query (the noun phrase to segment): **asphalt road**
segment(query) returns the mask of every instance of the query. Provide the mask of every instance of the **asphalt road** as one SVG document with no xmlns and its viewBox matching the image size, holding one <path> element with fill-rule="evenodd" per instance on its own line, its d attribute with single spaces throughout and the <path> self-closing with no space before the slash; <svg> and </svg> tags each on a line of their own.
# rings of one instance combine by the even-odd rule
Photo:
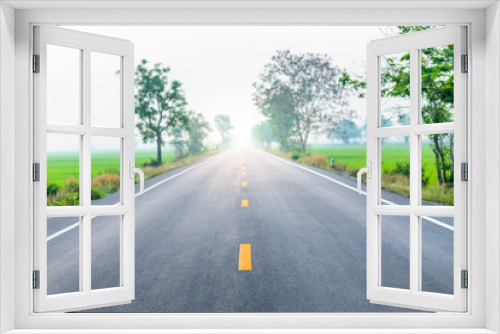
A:
<svg viewBox="0 0 500 334">
<path fill-rule="evenodd" d="M 136 298 L 131 304 L 95 309 L 90 312 L 407 312 L 412 310 L 372 304 L 366 298 L 366 197 L 314 173 L 319 173 L 355 188 L 355 180 L 329 172 L 282 159 L 254 149 L 226 151 L 195 163 L 169 172 L 146 182 L 146 188 L 181 172 L 185 173 L 163 183 L 136 199 Z M 423 220 L 423 289 L 427 291 L 453 293 L 453 231 Z M 119 286 L 119 217 L 97 217 L 92 220 L 92 289 Z M 382 285 L 409 288 L 409 217 L 386 216 L 382 218 Z M 78 291 L 78 229 L 73 229 L 48 241 L 48 293 Z M 238 271 L 239 244 L 251 244 L 252 271 Z M 75 219 L 54 218 L 48 221 L 49 236 L 74 223 Z M 408 200 L 402 196 L 384 191 L 382 197 L 398 204 Z M 115 204 L 119 195 L 112 195 L 94 204 Z M 438 218 L 446 224 L 453 225 L 452 219 Z M 248 207 L 240 206 L 243 199 L 248 200 Z"/>
</svg>

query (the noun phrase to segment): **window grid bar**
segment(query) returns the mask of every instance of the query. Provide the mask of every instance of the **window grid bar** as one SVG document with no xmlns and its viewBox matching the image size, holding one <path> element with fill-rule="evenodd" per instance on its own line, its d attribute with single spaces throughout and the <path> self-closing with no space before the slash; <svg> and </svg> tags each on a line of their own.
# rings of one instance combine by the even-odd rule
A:
<svg viewBox="0 0 500 334">
<path fill-rule="evenodd" d="M 444 134 L 442 133 L 454 133 L 455 126 L 453 121 L 448 123 L 422 124 L 412 125 L 408 126 L 388 127 L 380 127 L 373 130 L 373 136 L 380 138 L 389 137 L 408 136 L 413 133 L 417 135 Z"/>
<path fill-rule="evenodd" d="M 90 185 L 91 183 L 91 138 L 88 132 L 83 135 L 83 148 L 81 152 L 81 159 L 83 167 L 81 173 L 83 179 L 80 185 L 80 192 L 83 192 L 79 202 L 86 208 L 90 209 L 91 193 Z M 83 222 L 83 241 L 81 246 L 83 265 L 83 291 L 90 294 L 91 286 L 91 217 L 90 210 L 84 215 Z M 91 61 L 89 48 L 83 49 L 83 64 L 82 87 L 83 94 L 82 105 L 83 112 L 82 119 L 82 123 L 83 127 L 90 127 L 90 94 L 91 88 L 90 75 Z"/>
<path fill-rule="evenodd" d="M 412 48 L 410 51 L 410 129 L 413 130 L 418 124 L 419 119 L 418 115 L 420 108 L 420 77 L 419 73 L 420 57 L 420 53 L 418 49 Z M 410 216 L 410 292 L 414 293 L 418 291 L 419 274 L 419 246 L 418 217 L 412 213 Z M 410 136 L 410 207 L 416 207 L 419 203 L 418 199 L 420 191 L 419 186 L 419 169 L 420 156 L 418 148 L 419 146 L 419 136 L 411 131 Z"/>
<path fill-rule="evenodd" d="M 128 129 L 122 128 L 110 128 L 94 127 L 82 125 L 75 125 L 53 124 L 47 124 L 47 133 L 66 134 L 84 135 L 89 134 L 96 136 L 117 137 L 126 137 L 129 133 Z"/>
</svg>

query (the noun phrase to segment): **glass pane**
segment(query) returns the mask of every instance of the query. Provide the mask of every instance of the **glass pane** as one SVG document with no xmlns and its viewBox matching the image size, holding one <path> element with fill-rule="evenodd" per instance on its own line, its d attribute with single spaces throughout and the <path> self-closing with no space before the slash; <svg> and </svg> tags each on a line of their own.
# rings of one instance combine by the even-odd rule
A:
<svg viewBox="0 0 500 334">
<path fill-rule="evenodd" d="M 121 65 L 121 57 L 119 56 L 100 53 L 95 52 L 91 52 L 91 125 L 101 127 L 111 127 L 116 128 L 121 126 L 121 77 L 120 73 Z"/>
<path fill-rule="evenodd" d="M 109 137 L 103 137 L 93 136 L 91 139 L 91 167 L 92 185 L 91 193 L 92 205 L 113 205 L 120 203 L 120 164 L 121 138 Z"/>
<path fill-rule="evenodd" d="M 446 134 L 441 134 L 422 136 L 421 140 L 422 170 L 422 201 L 426 204 L 454 205 L 454 134 L 448 133 Z"/>
<path fill-rule="evenodd" d="M 80 164 L 80 148 L 81 136 L 77 135 L 61 134 L 55 134 L 49 133 L 47 136 L 47 206 L 72 206 L 79 205 L 80 191 L 79 186 Z"/>
<path fill-rule="evenodd" d="M 410 53 L 399 53 L 380 57 L 381 75 L 381 112 L 380 127 L 401 126 L 405 126 L 410 124 Z"/>
<path fill-rule="evenodd" d="M 454 220 L 452 217 L 421 217 L 421 224 L 422 256 L 421 264 L 422 268 L 422 291 L 450 294 L 454 294 L 454 230 L 453 232 Z"/>
<path fill-rule="evenodd" d="M 80 87 L 81 77 L 81 69 L 80 60 L 82 50 L 51 45 L 47 45 L 47 123 L 70 124 L 80 124 L 80 97 L 81 91 Z"/>
<path fill-rule="evenodd" d="M 80 228 L 79 230 L 80 221 L 80 217 L 56 217 L 47 219 L 47 294 L 56 294 L 74 292 L 80 291 L 80 280 L 79 276 L 80 272 Z"/>
<path fill-rule="evenodd" d="M 381 286 L 394 288 L 409 289 L 410 281 L 410 220 L 409 216 L 380 216 L 381 232 Z"/>
<path fill-rule="evenodd" d="M 91 229 L 91 250 L 92 254 L 91 263 L 92 272 L 91 289 L 100 289 L 120 286 L 120 274 L 121 270 L 120 263 L 121 234 L 120 230 L 121 220 L 121 216 L 98 216 L 92 218 Z"/>
<path fill-rule="evenodd" d="M 453 122 L 454 116 L 454 45 L 430 48 L 421 50 L 422 60 L 421 86 L 422 84 L 421 108 L 422 124 L 440 123 Z"/>
<path fill-rule="evenodd" d="M 409 136 L 402 137 L 392 137 L 380 138 L 381 144 L 381 204 L 384 205 L 409 205 L 410 187 L 410 153 Z"/>
</svg>

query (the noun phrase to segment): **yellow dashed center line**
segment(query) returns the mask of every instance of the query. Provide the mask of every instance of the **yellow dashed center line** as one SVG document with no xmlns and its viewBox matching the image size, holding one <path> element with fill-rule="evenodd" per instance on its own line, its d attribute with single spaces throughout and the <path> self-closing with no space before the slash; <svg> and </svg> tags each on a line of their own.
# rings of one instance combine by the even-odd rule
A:
<svg viewBox="0 0 500 334">
<path fill-rule="evenodd" d="M 243 173 L 242 171 L 242 175 L 245 176 L 248 174 L 244 171 Z"/>
<path fill-rule="evenodd" d="M 243 199 L 241 202 L 241 207 L 248 207 L 249 204 L 247 199 Z"/>
<path fill-rule="evenodd" d="M 239 255 L 239 271 L 248 271 L 252 270 L 251 257 L 251 244 L 240 244 Z"/>
<path fill-rule="evenodd" d="M 246 182 L 242 182 L 242 186 L 245 187 L 247 187 L 248 183 Z"/>
</svg>

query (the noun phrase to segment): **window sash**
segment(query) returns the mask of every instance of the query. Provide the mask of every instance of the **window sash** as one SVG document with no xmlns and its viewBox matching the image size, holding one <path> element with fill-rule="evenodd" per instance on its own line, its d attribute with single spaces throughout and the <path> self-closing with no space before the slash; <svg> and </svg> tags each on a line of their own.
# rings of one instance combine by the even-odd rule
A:
<svg viewBox="0 0 500 334">
<path fill-rule="evenodd" d="M 34 289 L 34 312 L 63 311 L 71 311 L 92 308 L 112 304 L 127 303 L 134 298 L 135 287 L 134 250 L 135 215 L 134 180 L 129 177 L 129 162 L 134 162 L 133 85 L 133 46 L 131 42 L 59 28 L 41 26 L 34 29 L 34 54 L 40 54 L 40 73 L 34 74 L 34 106 L 35 112 L 34 161 L 40 163 L 40 182 L 34 183 L 34 270 L 40 270 L 40 289 Z M 47 45 L 54 45 L 72 48 L 80 51 L 80 125 L 47 124 L 46 110 L 47 78 L 46 74 Z M 50 295 L 47 294 L 47 232 L 47 221 L 48 217 L 80 217 L 79 269 L 80 292 Z M 47 171 L 46 136 L 51 133 L 80 135 L 80 205 L 63 207 L 47 207 L 46 202 Z M 90 71 L 91 67 L 91 52 L 99 52 L 119 56 L 121 61 L 120 128 L 100 128 L 91 125 L 90 95 L 91 89 Z M 91 220 L 94 215 L 120 215 L 120 286 L 115 288 L 91 290 Z M 93 135 L 120 138 L 121 145 L 120 154 L 120 188 L 121 202 L 114 206 L 91 206 L 91 139 Z"/>
<path fill-rule="evenodd" d="M 466 312 L 467 308 L 467 290 L 461 288 L 461 270 L 467 270 L 467 184 L 457 179 L 454 185 L 454 207 L 426 206 L 421 205 L 420 184 L 421 153 L 420 135 L 439 133 L 455 133 L 454 176 L 460 176 L 460 162 L 467 162 L 467 129 L 466 124 L 467 112 L 467 75 L 460 73 L 461 54 L 467 54 L 465 39 L 466 27 L 457 26 L 449 28 L 441 28 L 373 41 L 368 46 L 368 58 L 367 99 L 368 105 L 367 128 L 367 160 L 372 169 L 372 177 L 367 180 L 367 296 L 370 302 L 416 309 Z M 454 123 L 420 124 L 421 87 L 420 82 L 421 60 L 420 49 L 454 44 Z M 443 216 L 454 217 L 454 296 L 420 291 L 421 283 L 421 216 Z M 380 56 L 410 52 L 410 126 L 380 127 L 379 120 L 381 116 Z M 381 215 L 408 215 L 410 219 L 410 290 L 389 288 L 381 286 Z M 410 136 L 410 205 L 402 206 L 380 206 L 381 190 L 381 138 L 391 136 Z"/>
</svg>

